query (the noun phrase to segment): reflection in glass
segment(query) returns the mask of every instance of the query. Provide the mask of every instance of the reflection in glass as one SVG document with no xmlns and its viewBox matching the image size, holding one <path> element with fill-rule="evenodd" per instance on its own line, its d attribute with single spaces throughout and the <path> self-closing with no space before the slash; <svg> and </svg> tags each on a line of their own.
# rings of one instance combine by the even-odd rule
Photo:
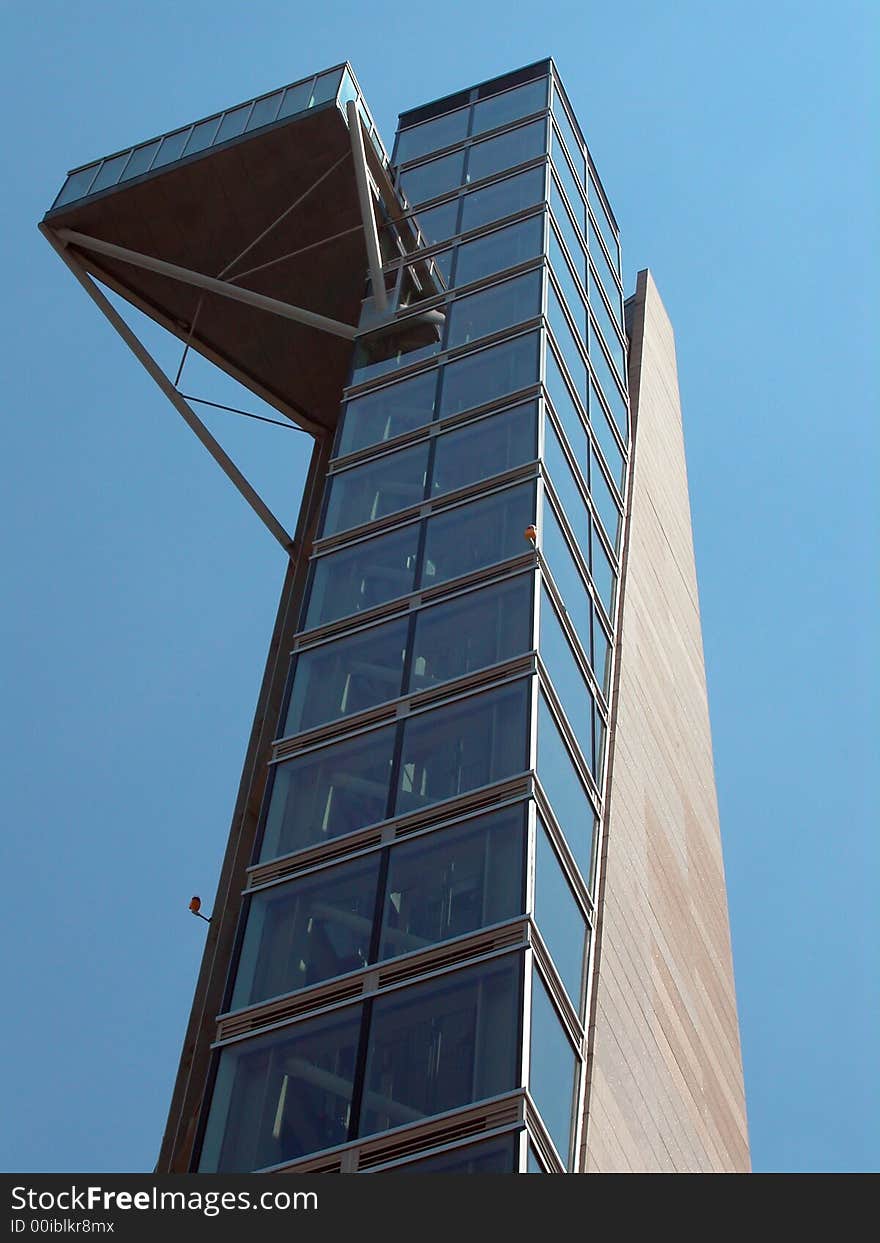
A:
<svg viewBox="0 0 880 1243">
<path fill-rule="evenodd" d="M 418 213 L 415 219 L 421 232 L 424 245 L 431 245 L 451 237 L 456 233 L 456 224 L 458 215 L 459 199 L 454 199 L 450 202 L 441 204 L 436 207 Z"/>
<path fill-rule="evenodd" d="M 549 597 L 545 590 L 542 594 L 540 621 L 540 653 L 571 729 L 589 766 L 593 769 L 593 724 L 594 708 L 592 695 L 574 657 L 564 632 L 557 618 Z"/>
<path fill-rule="evenodd" d="M 625 440 L 627 436 L 627 414 L 626 403 L 621 393 L 605 354 L 601 346 L 595 329 L 591 321 L 589 333 L 589 350 L 590 360 L 596 378 L 622 436 Z"/>
<path fill-rule="evenodd" d="M 453 144 L 465 138 L 468 126 L 468 109 L 464 108 L 441 116 L 399 132 L 394 158 L 395 164 L 401 164 Z"/>
<path fill-rule="evenodd" d="M 341 456 L 375 443 L 382 442 L 429 423 L 434 418 L 434 404 L 437 376 L 435 369 L 348 401 L 344 411 L 342 427 L 337 453 Z"/>
<path fill-rule="evenodd" d="M 532 983 L 529 1083 L 529 1090 L 565 1167 L 570 1170 L 571 1126 L 577 1061 L 574 1051 L 537 970 L 533 970 Z"/>
<path fill-rule="evenodd" d="M 425 984 L 376 998 L 373 1006 L 359 1134 L 367 1135 L 412 1122 L 508 1091 L 518 1083 L 520 957 L 508 957 L 438 978 Z"/>
<path fill-rule="evenodd" d="M 481 279 L 493 273 L 503 271 L 539 254 L 542 248 L 543 232 L 543 220 L 540 215 L 495 231 L 460 246 L 458 252 L 455 283 L 459 286 Z"/>
<path fill-rule="evenodd" d="M 611 646 L 603 625 L 599 618 L 598 612 L 594 610 L 593 617 L 593 655 L 592 666 L 597 681 L 607 700 L 609 692 L 609 685 Z"/>
<path fill-rule="evenodd" d="M 94 179 L 99 166 L 97 162 L 85 168 L 70 174 L 53 204 L 53 208 L 57 208 L 86 195 Z"/>
<path fill-rule="evenodd" d="M 582 397 L 586 396 L 587 369 L 574 332 L 562 311 L 562 304 L 552 284 L 548 282 L 548 318 L 552 333 L 577 394 Z"/>
<path fill-rule="evenodd" d="M 283 733 L 288 736 L 313 728 L 335 719 L 365 710 L 377 704 L 396 698 L 400 693 L 408 626 L 407 620 L 395 620 L 345 638 L 341 638 L 297 654 L 290 697 Z"/>
<path fill-rule="evenodd" d="M 612 274 L 612 268 L 600 243 L 592 218 L 589 222 L 589 245 L 591 258 L 597 269 L 603 287 L 613 308 L 619 323 L 623 323 L 620 292 Z"/>
<path fill-rule="evenodd" d="M 281 1163 L 347 1140 L 362 1006 L 355 1006 L 263 1038 L 227 1047 L 221 1053 L 199 1168 L 202 1173 L 248 1172 Z"/>
<path fill-rule="evenodd" d="M 467 179 L 469 184 L 537 157 L 546 151 L 546 121 L 539 120 L 476 144 L 470 148 L 468 163 Z"/>
<path fill-rule="evenodd" d="M 321 74 L 316 80 L 308 105 L 311 108 L 335 98 L 341 78 L 341 70 L 337 69 Z"/>
<path fill-rule="evenodd" d="M 249 103 L 225 113 L 215 140 L 216 145 L 239 135 L 244 131 L 251 109 L 252 104 Z"/>
<path fill-rule="evenodd" d="M 591 454 L 590 487 L 591 495 L 606 533 L 609 537 L 612 547 L 616 550 L 618 543 L 621 515 L 595 453 L 592 449 Z"/>
<path fill-rule="evenodd" d="M 538 777 L 587 887 L 591 888 L 593 851 L 596 819 L 592 804 L 581 781 L 569 752 L 542 694 L 539 698 L 538 740 Z"/>
<path fill-rule="evenodd" d="M 619 245 L 617 240 L 616 231 L 612 224 L 595 180 L 591 173 L 588 186 L 590 207 L 594 216 L 611 259 L 615 271 L 619 273 Z"/>
<path fill-rule="evenodd" d="M 590 420 L 596 439 L 614 478 L 622 492 L 625 480 L 625 460 L 612 430 L 610 418 L 606 412 L 594 388 L 591 384 L 590 389 Z"/>
<path fill-rule="evenodd" d="M 250 1006 L 361 968 L 368 964 L 380 862 L 378 852 L 290 883 L 257 892 L 250 898 L 231 1009 Z"/>
<path fill-rule="evenodd" d="M 541 272 L 536 270 L 503 282 L 452 302 L 448 308 L 447 349 L 462 345 L 539 315 L 541 308 Z"/>
<path fill-rule="evenodd" d="M 521 805 L 450 828 L 445 828 L 399 846 L 391 852 L 383 915 L 380 960 L 413 952 L 520 915 L 523 910 L 524 812 Z"/>
<path fill-rule="evenodd" d="M 552 130 L 552 139 L 551 146 L 553 167 L 558 178 L 571 212 L 580 230 L 584 231 L 587 210 L 584 195 L 573 173 L 568 160 L 556 133 Z"/>
<path fill-rule="evenodd" d="M 112 186 L 117 183 L 129 158 L 130 153 L 126 152 L 118 156 L 104 161 L 97 176 L 88 189 L 91 194 Z"/>
<path fill-rule="evenodd" d="M 537 454 L 537 412 L 534 403 L 493 414 L 441 435 L 436 438 L 431 495 L 437 496 L 534 460 Z"/>
<path fill-rule="evenodd" d="M 535 889 L 535 920 L 575 1011 L 580 1015 L 582 1008 L 582 979 L 587 928 L 586 921 L 575 899 L 540 817 L 537 822 Z"/>
<path fill-rule="evenodd" d="M 153 163 L 154 169 L 177 160 L 182 155 L 191 131 L 187 128 L 163 138 L 158 152 Z"/>
<path fill-rule="evenodd" d="M 464 151 L 460 150 L 450 154 L 406 170 L 400 174 L 400 185 L 409 203 L 414 205 L 440 195 L 461 185 L 463 179 Z"/>
<path fill-rule="evenodd" d="M 552 108 L 554 117 L 559 128 L 568 152 L 578 176 L 580 183 L 584 186 L 586 179 L 586 162 L 584 158 L 582 145 L 575 132 L 574 127 L 568 116 L 567 111 L 557 88 L 554 88 Z"/>
<path fill-rule="evenodd" d="M 396 810 L 398 814 L 421 808 L 501 780 L 523 771 L 527 737 L 527 683 L 519 682 L 408 719 L 404 725 L 402 753 Z"/>
<path fill-rule="evenodd" d="M 531 648 L 531 577 L 519 576 L 422 610 L 417 616 L 409 691 L 419 691 L 518 656 Z"/>
<path fill-rule="evenodd" d="M 546 354 L 546 385 L 554 411 L 558 417 L 569 445 L 585 478 L 588 458 L 588 438 L 584 424 L 552 349 L 547 349 Z"/>
<path fill-rule="evenodd" d="M 312 78 L 287 88 L 278 114 L 278 119 L 295 114 L 306 109 L 309 105 L 312 89 Z"/>
<path fill-rule="evenodd" d="M 516 1164 L 518 1153 L 518 1136 L 513 1134 L 474 1144 L 469 1144 L 417 1161 L 380 1171 L 387 1174 L 422 1173 L 470 1174 L 500 1174 L 516 1172 Z"/>
<path fill-rule="evenodd" d="M 525 537 L 525 529 L 534 523 L 535 490 L 534 483 L 530 481 L 437 514 L 428 520 L 420 584 L 424 588 L 464 575 L 527 551 L 530 546 Z"/>
<path fill-rule="evenodd" d="M 311 588 L 304 629 L 320 626 L 350 614 L 365 611 L 413 590 L 419 530 L 417 523 L 401 529 L 323 556 L 313 562 Z"/>
<path fill-rule="evenodd" d="M 573 557 L 560 525 L 549 504 L 545 504 L 542 525 L 541 548 L 554 582 L 562 597 L 563 603 L 576 634 L 585 651 L 589 651 L 590 622 L 591 614 L 589 595 L 582 576 Z"/>
<path fill-rule="evenodd" d="M 550 182 L 550 202 L 554 220 L 582 286 L 586 287 L 587 256 L 585 248 L 572 222 L 571 215 L 563 200 L 554 175 Z"/>
<path fill-rule="evenodd" d="M 527 1149 L 527 1166 L 526 1173 L 531 1174 L 544 1174 L 547 1172 L 542 1165 L 532 1144 L 533 1143 L 529 1143 Z"/>
<path fill-rule="evenodd" d="M 264 125 L 272 123 L 277 117 L 282 97 L 282 92 L 277 92 L 269 96 L 259 99 L 255 103 L 247 125 L 247 130 L 252 131 Z"/>
<path fill-rule="evenodd" d="M 576 539 L 577 544 L 586 562 L 588 556 L 590 533 L 590 513 L 580 490 L 568 459 L 565 455 L 551 420 L 547 419 L 545 426 L 545 457 L 550 479 L 561 503 L 563 512 Z"/>
<path fill-rule="evenodd" d="M 540 202 L 544 196 L 545 168 L 537 167 L 492 184 L 464 196 L 462 209 L 461 232 L 467 232 L 480 226 L 516 213 Z"/>
<path fill-rule="evenodd" d="M 276 765 L 259 859 L 265 861 L 356 830 L 385 818 L 395 729 L 390 725 L 352 739 L 332 744 Z"/>
<path fill-rule="evenodd" d="M 189 155 L 205 149 L 211 146 L 222 118 L 218 115 L 195 125 L 186 144 L 184 154 Z"/>
<path fill-rule="evenodd" d="M 513 121 L 539 111 L 547 106 L 547 78 L 534 80 L 511 90 L 479 101 L 474 105 L 473 114 L 472 134 L 477 134 L 496 128 Z"/>
<path fill-rule="evenodd" d="M 575 324 L 580 338 L 585 340 L 587 328 L 587 306 L 579 287 L 574 279 L 570 266 L 563 253 L 555 233 L 551 230 L 549 250 L 552 269 L 562 293 L 565 304 Z"/>
<path fill-rule="evenodd" d="M 614 613 L 616 578 L 612 564 L 601 540 L 595 530 L 593 531 L 592 546 L 591 574 L 600 599 L 610 620 L 614 621 Z"/>
<path fill-rule="evenodd" d="M 594 275 L 591 268 L 589 274 L 589 288 L 590 305 L 602 336 L 621 377 L 626 378 L 626 354 L 624 346 L 620 339 L 601 293 L 601 288 Z"/>
<path fill-rule="evenodd" d="M 530 333 L 456 360 L 445 367 L 440 408 L 441 417 L 450 415 L 517 391 L 535 383 L 538 377 L 538 334 Z"/>
<path fill-rule="evenodd" d="M 328 493 L 321 534 L 325 537 L 369 522 L 419 502 L 424 498 L 428 453 L 428 443 L 424 443 L 398 451 L 330 476 L 328 483 Z"/>
<path fill-rule="evenodd" d="M 158 139 L 134 149 L 119 181 L 126 181 L 148 171 L 159 148 L 160 143 Z"/>
</svg>

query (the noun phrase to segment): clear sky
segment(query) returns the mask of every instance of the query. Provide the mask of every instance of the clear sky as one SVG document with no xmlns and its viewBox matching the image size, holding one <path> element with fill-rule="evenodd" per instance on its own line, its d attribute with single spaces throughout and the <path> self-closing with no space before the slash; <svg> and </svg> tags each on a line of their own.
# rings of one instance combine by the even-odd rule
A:
<svg viewBox="0 0 880 1243">
<path fill-rule="evenodd" d="M 349 58 L 389 146 L 398 111 L 550 54 L 556 59 L 620 222 L 628 290 L 639 268 L 651 267 L 676 329 L 754 1166 L 759 1171 L 873 1170 L 880 1165 L 877 746 L 877 103 L 868 71 L 877 64 L 877 6 L 853 1 L 773 0 L 502 4 L 495 0 L 437 5 L 156 0 L 50 0 L 0 9 L 0 74 L 5 128 L 2 252 L 3 434 L 3 655 L 4 864 L 0 1169 L 11 1171 L 149 1171 L 156 1159 L 206 929 L 186 911 L 190 894 L 213 895 L 284 567 L 279 549 L 35 230 L 69 168 Z M 209 424 L 290 525 L 295 517 L 309 443 L 305 436 L 216 413 Z"/>
</svg>

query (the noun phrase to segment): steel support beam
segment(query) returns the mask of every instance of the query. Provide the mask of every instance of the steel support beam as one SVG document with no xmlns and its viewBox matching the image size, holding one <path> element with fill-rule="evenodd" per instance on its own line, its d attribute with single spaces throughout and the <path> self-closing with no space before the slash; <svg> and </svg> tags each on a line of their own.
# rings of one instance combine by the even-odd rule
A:
<svg viewBox="0 0 880 1243">
<path fill-rule="evenodd" d="M 360 117 L 355 100 L 347 100 L 346 109 L 352 149 L 352 153 L 365 238 L 374 305 L 379 314 L 387 311 L 388 303 L 382 270 L 382 263 L 372 197 L 369 182 Z"/>
</svg>

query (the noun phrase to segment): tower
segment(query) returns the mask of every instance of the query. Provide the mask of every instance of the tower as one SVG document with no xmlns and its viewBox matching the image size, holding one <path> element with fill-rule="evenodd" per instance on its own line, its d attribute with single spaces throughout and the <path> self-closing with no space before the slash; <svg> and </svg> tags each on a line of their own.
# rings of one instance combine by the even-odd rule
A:
<svg viewBox="0 0 880 1243">
<path fill-rule="evenodd" d="M 343 65 L 72 173 L 42 228 L 285 549 L 289 563 L 158 1170 L 559 1172 L 624 1168 L 739 1169 L 747 1167 L 744 1103 L 674 359 L 670 325 L 647 272 L 624 310 L 617 225 L 554 65 L 546 60 L 403 114 L 389 161 L 350 68 Z M 316 445 L 295 534 L 286 533 L 101 295 L 95 275 L 312 433 Z M 213 188 L 234 202 L 223 228 L 208 228 L 195 207 Z"/>
</svg>

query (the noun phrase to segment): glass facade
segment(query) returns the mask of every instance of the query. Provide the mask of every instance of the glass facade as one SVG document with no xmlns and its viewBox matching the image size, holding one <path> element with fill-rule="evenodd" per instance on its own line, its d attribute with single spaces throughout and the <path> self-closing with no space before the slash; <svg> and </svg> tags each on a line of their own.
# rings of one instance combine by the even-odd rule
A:
<svg viewBox="0 0 880 1243">
<path fill-rule="evenodd" d="M 368 319 L 356 348 L 327 473 L 253 860 L 249 871 L 194 1169 L 218 1172 L 282 1167 L 332 1150 L 358 1155 L 383 1134 L 527 1094 L 536 1119 L 497 1137 L 425 1141 L 380 1172 L 548 1172 L 577 1169 L 591 966 L 592 924 L 630 432 L 617 232 L 579 130 L 549 61 L 402 115 L 391 166 L 408 224 L 385 220 L 386 283 L 397 320 L 393 337 Z M 282 91 L 187 133 L 185 144 L 223 141 L 223 126 L 273 123 L 288 105 Z M 310 106 L 304 86 L 289 106 Z M 439 312 L 425 333 L 424 308 Z"/>
</svg>

